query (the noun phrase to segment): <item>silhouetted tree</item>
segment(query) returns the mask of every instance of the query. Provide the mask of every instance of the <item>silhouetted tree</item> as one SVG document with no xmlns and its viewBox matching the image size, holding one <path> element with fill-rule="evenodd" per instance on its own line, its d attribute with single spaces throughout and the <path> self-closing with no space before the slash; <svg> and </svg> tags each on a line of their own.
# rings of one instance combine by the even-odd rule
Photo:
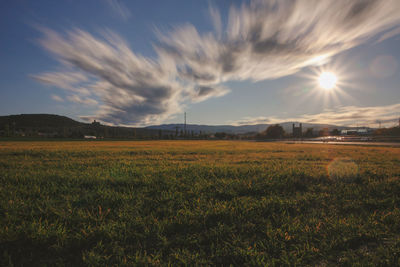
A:
<svg viewBox="0 0 400 267">
<path fill-rule="evenodd" d="M 217 132 L 216 134 L 215 132 L 215 137 L 219 139 L 222 139 L 226 137 L 228 135 L 224 132 Z"/>
<path fill-rule="evenodd" d="M 314 136 L 313 132 L 313 128 L 307 128 L 307 129 L 304 135 L 306 137 L 313 137 Z"/>
<path fill-rule="evenodd" d="M 16 125 L 15 121 L 12 122 L 11 135 L 14 136 L 15 136 L 16 132 Z"/>
<path fill-rule="evenodd" d="M 267 128 L 264 133 L 264 135 L 268 138 L 273 138 L 277 139 L 278 138 L 282 138 L 284 136 L 285 132 L 282 126 L 281 126 L 277 124 L 276 125 L 272 125 Z"/>
<path fill-rule="evenodd" d="M 329 131 L 328 128 L 324 128 L 319 131 L 319 136 L 328 136 L 329 135 Z"/>
<path fill-rule="evenodd" d="M 378 129 L 373 132 L 374 135 L 393 136 L 400 136 L 400 127 L 394 127 L 390 128 L 382 128 Z"/>
<path fill-rule="evenodd" d="M 340 135 L 340 131 L 338 129 L 334 129 L 331 131 L 331 135 L 336 136 Z"/>
<path fill-rule="evenodd" d="M 5 128 L 5 136 L 9 137 L 10 135 L 10 129 L 9 124 L 6 124 L 4 130 Z"/>
</svg>

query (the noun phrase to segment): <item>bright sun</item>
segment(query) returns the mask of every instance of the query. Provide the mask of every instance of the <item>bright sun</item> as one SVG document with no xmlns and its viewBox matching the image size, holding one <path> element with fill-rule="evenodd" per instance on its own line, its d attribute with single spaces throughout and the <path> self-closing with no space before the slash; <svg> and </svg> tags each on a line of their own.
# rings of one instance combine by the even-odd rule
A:
<svg viewBox="0 0 400 267">
<path fill-rule="evenodd" d="M 335 87 L 336 85 L 337 79 L 336 75 L 331 72 L 324 72 L 319 76 L 318 81 L 320 86 L 324 89 L 329 90 Z"/>
</svg>

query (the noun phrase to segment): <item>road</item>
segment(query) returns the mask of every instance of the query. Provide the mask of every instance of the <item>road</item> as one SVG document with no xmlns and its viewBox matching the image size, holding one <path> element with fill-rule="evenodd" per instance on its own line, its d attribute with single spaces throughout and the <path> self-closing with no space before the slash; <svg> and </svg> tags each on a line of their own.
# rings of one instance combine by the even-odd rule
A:
<svg viewBox="0 0 400 267">
<path fill-rule="evenodd" d="M 346 141 L 342 142 L 338 141 L 279 141 L 284 143 L 293 144 L 322 144 L 341 145 L 354 145 L 373 146 L 385 146 L 396 147 L 400 147 L 400 143 L 398 142 L 374 142 L 368 141 L 364 142 L 360 141 L 358 142 Z"/>
</svg>

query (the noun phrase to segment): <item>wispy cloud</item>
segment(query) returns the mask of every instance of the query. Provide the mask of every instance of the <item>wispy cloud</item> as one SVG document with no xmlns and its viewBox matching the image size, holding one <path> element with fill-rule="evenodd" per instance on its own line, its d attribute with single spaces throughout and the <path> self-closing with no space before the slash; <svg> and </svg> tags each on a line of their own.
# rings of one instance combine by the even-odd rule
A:
<svg viewBox="0 0 400 267">
<path fill-rule="evenodd" d="M 67 99 L 72 102 L 74 102 L 80 104 L 91 106 L 98 105 L 98 102 L 95 100 L 91 98 L 85 98 L 78 95 L 70 95 L 72 96 L 68 96 Z"/>
<path fill-rule="evenodd" d="M 195 89 L 191 95 L 191 98 L 193 102 L 200 102 L 212 97 L 217 97 L 222 96 L 228 93 L 229 89 L 225 87 L 221 86 L 199 86 L 199 87 Z"/>
<path fill-rule="evenodd" d="M 38 75 L 31 75 L 33 78 L 42 83 L 50 85 L 69 91 L 86 95 L 90 95 L 90 91 L 81 85 L 84 84 L 90 79 L 86 75 L 80 72 L 64 71 L 66 72 L 50 72 L 42 73 Z"/>
<path fill-rule="evenodd" d="M 400 23 L 400 0 L 355 0 L 351 1 L 289 0 L 255 0 L 238 8 L 231 6 L 227 23 L 223 24 L 216 8 L 210 6 L 210 14 L 215 28 L 214 32 L 201 33 L 192 25 L 180 26 L 168 33 L 158 32 L 159 42 L 155 46 L 157 58 L 147 58 L 133 52 L 122 38 L 110 31 L 104 32 L 100 38 L 76 28 L 64 35 L 43 28 L 44 36 L 39 43 L 54 55 L 69 71 L 65 73 L 53 72 L 34 75 L 40 82 L 49 83 L 82 96 L 85 88 L 88 92 L 85 97 L 100 99 L 98 112 L 92 116 L 105 122 L 117 124 L 141 124 L 158 123 L 182 110 L 183 106 L 190 102 L 196 102 L 226 94 L 229 90 L 221 85 L 226 81 L 237 80 L 250 80 L 255 81 L 283 77 L 297 72 L 302 68 L 316 64 L 315 58 L 323 57 L 327 60 L 334 55 L 363 43 L 367 39 L 392 28 Z M 108 1 L 121 8 L 120 2 Z M 75 71 L 83 77 L 76 76 Z"/>
<path fill-rule="evenodd" d="M 230 80 L 245 80 L 249 79 L 255 81 L 276 78 L 292 74 L 305 67 L 315 64 L 314 58 L 324 56 L 329 57 L 358 45 L 373 36 L 388 28 L 392 27 L 400 22 L 400 0 L 369 0 L 337 1 L 303 0 L 296 1 L 288 0 L 272 1 L 253 1 L 248 5 L 242 5 L 240 9 L 232 7 L 230 11 L 225 35 L 221 39 L 210 33 L 200 34 L 194 26 L 190 25 L 179 27 L 174 31 L 164 35 L 160 34 L 161 46 L 165 51 L 175 58 L 182 70 L 180 74 L 195 81 L 212 83 Z M 211 14 L 218 33 L 222 27 L 216 11 L 211 8 Z"/>
<path fill-rule="evenodd" d="M 389 31 L 384 34 L 378 39 L 376 43 L 378 43 L 390 38 L 392 38 L 392 37 L 400 35 L 400 27 L 397 27 Z"/>
<path fill-rule="evenodd" d="M 69 32 L 67 36 L 62 36 L 52 30 L 44 30 L 45 37 L 40 41 L 42 46 L 54 54 L 64 65 L 72 67 L 81 71 L 85 78 L 68 75 L 64 77 L 58 73 L 47 73 L 35 76 L 37 79 L 55 84 L 57 80 L 53 78 L 63 77 L 58 82 L 62 81 L 61 88 L 70 89 L 69 85 L 74 82 L 88 81 L 90 75 L 96 79 L 87 87 L 93 94 L 101 97 L 103 104 L 100 108 L 98 115 L 103 121 L 116 124 L 127 123 L 145 123 L 154 119 L 159 120 L 175 112 L 182 90 L 181 86 L 173 81 L 173 77 L 165 64 L 162 60 L 155 61 L 139 56 L 132 52 L 121 38 L 112 33 L 104 33 L 104 39 L 97 39 L 88 33 L 77 29 Z"/>
<path fill-rule="evenodd" d="M 44 83 L 53 85 L 72 92 L 77 93 L 67 99 L 77 103 L 94 105 L 95 101 L 89 102 L 88 97 L 100 98 L 102 102 L 96 115 L 91 116 L 108 123 L 117 124 L 143 124 L 158 123 L 181 110 L 183 103 L 187 100 L 197 102 L 212 97 L 220 96 L 226 93 L 227 89 L 221 86 L 208 87 L 198 86 L 187 81 L 184 88 L 182 81 L 178 81 L 176 74 L 176 65 L 169 55 L 161 52 L 157 60 L 146 58 L 132 52 L 124 40 L 112 32 L 103 32 L 103 39 L 97 38 L 86 32 L 78 29 L 68 32 L 65 37 L 49 29 L 42 29 L 45 37 L 39 41 L 41 45 L 56 56 L 59 61 L 66 67 L 82 71 L 48 72 L 32 76 L 36 79 Z"/>
<path fill-rule="evenodd" d="M 107 3 L 117 15 L 121 18 L 126 21 L 127 20 L 131 17 L 131 13 L 130 11 L 121 0 L 105 0 Z"/>
<path fill-rule="evenodd" d="M 51 97 L 52 99 L 58 102 L 64 102 L 64 99 L 61 97 L 57 95 L 52 94 Z"/>
<path fill-rule="evenodd" d="M 307 123 L 330 124 L 348 126 L 354 126 L 358 125 L 371 126 L 375 125 L 380 122 L 382 125 L 393 126 L 398 121 L 400 112 L 400 103 L 398 104 L 383 106 L 362 107 L 352 106 L 338 107 L 336 110 L 330 109 L 318 114 L 307 114 L 296 117 L 247 117 L 237 121 L 231 122 L 235 125 L 245 125 L 265 123 L 266 124 L 272 124 L 293 121 Z"/>
<path fill-rule="evenodd" d="M 215 6 L 211 5 L 209 7 L 209 11 L 210 17 L 212 21 L 215 31 L 217 37 L 220 38 L 222 35 L 222 23 L 221 16 L 218 10 Z"/>
</svg>

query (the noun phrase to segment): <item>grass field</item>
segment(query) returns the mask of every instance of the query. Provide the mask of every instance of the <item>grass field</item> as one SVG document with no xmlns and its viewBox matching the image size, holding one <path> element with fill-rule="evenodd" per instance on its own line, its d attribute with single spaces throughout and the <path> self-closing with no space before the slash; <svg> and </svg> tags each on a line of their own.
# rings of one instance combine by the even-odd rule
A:
<svg viewBox="0 0 400 267">
<path fill-rule="evenodd" d="M 178 265 L 276 265 L 368 265 L 400 265 L 400 148 L 221 141 L 149 141 L 145 142 L 0 142 L 0 266 L 7 266 L 85 266 Z"/>
</svg>

